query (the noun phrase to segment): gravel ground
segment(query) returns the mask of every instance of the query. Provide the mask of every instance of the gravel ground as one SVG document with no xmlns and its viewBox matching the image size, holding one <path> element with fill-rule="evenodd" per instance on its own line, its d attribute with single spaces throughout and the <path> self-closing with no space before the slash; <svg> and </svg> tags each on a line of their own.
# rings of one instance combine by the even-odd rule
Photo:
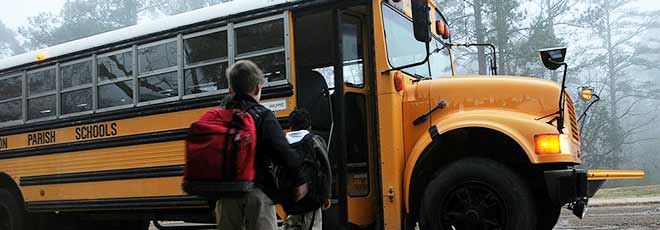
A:
<svg viewBox="0 0 660 230">
<path fill-rule="evenodd" d="M 652 203 L 650 204 L 603 206 L 590 207 L 586 217 L 581 220 L 576 217 L 568 210 L 563 210 L 557 226 L 553 229 L 559 229 L 566 230 L 573 229 L 577 230 L 588 229 L 594 229 L 649 230 L 656 230 L 660 229 L 660 203 Z"/>
<path fill-rule="evenodd" d="M 622 199 L 594 200 L 590 201 L 591 206 L 589 208 L 586 217 L 581 220 L 576 217 L 568 210 L 564 209 L 559 220 L 555 230 L 651 230 L 660 230 L 660 197 L 654 198 L 632 198 Z M 150 230 L 158 230 L 152 224 Z M 179 224 L 175 222 L 170 222 L 166 224 Z"/>
</svg>

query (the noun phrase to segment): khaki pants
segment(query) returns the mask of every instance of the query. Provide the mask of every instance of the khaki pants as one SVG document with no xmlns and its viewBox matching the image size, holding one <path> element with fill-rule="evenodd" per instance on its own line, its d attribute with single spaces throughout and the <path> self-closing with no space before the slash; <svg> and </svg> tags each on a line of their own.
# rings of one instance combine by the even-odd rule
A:
<svg viewBox="0 0 660 230">
<path fill-rule="evenodd" d="M 216 204 L 216 219 L 218 222 L 218 230 L 277 230 L 276 215 L 274 206 L 272 200 L 264 193 L 256 187 L 255 190 L 241 197 L 233 198 L 221 198 Z"/>
<path fill-rule="evenodd" d="M 289 215 L 286 220 L 284 224 L 284 230 L 322 230 L 322 212 L 320 207 L 319 209 L 304 214 L 296 215 Z M 314 223 L 313 224 L 310 229 L 310 224 Z"/>
</svg>

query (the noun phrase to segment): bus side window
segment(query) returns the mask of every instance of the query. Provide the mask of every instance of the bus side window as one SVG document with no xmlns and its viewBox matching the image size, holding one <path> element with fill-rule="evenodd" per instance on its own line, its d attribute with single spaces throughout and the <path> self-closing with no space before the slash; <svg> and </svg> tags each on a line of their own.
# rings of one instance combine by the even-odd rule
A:
<svg viewBox="0 0 660 230">
<path fill-rule="evenodd" d="M 184 39 L 184 94 L 186 95 L 209 92 L 225 89 L 228 89 L 228 84 L 225 75 L 225 70 L 228 66 L 228 50 L 227 31 L 224 30 L 203 35 Z"/>
<path fill-rule="evenodd" d="M 113 107 L 133 104 L 133 70 L 133 53 L 129 51 L 116 54 L 113 54 L 97 58 L 98 78 L 98 108 L 100 109 Z"/>
<path fill-rule="evenodd" d="M 344 20 L 355 21 L 354 23 L 342 23 L 342 41 L 343 53 L 342 51 L 343 59 L 343 70 L 344 82 L 349 86 L 362 88 L 364 85 L 364 79 L 363 60 L 362 41 L 361 30 L 358 18 L 352 16 L 344 15 Z"/>
<path fill-rule="evenodd" d="M 60 76 L 62 88 L 61 99 L 61 103 L 62 115 L 83 112 L 93 110 L 92 80 L 92 62 L 90 60 L 77 63 L 63 65 L 60 69 Z"/>
<path fill-rule="evenodd" d="M 38 119 L 52 117 L 56 117 L 56 97 L 55 93 L 56 87 L 56 73 L 55 68 L 50 68 L 48 69 L 27 73 L 28 93 L 28 120 Z"/>
<path fill-rule="evenodd" d="M 283 19 L 275 19 L 277 20 L 268 21 L 255 24 L 241 25 L 237 25 L 235 29 L 235 44 L 236 60 L 242 60 L 246 59 L 255 62 L 258 66 L 262 68 L 264 75 L 269 83 L 287 79 L 286 66 L 284 32 L 284 23 Z"/>
<path fill-rule="evenodd" d="M 138 50 L 138 68 L 140 76 L 138 82 L 139 90 L 138 98 L 139 102 L 144 102 L 178 96 L 178 77 L 176 65 L 177 65 L 177 46 L 175 40 L 166 43 L 149 46 Z"/>
<path fill-rule="evenodd" d="M 22 116 L 22 100 L 21 102 L 22 94 L 22 79 L 20 75 L 0 80 L 0 112 L 0 123 L 12 121 L 16 121 L 21 120 Z"/>
</svg>

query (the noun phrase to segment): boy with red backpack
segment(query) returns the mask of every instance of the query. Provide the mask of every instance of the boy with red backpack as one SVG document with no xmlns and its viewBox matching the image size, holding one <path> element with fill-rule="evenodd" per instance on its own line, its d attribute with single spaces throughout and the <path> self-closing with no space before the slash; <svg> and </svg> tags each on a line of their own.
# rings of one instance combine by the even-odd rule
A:
<svg viewBox="0 0 660 230">
<path fill-rule="evenodd" d="M 273 167 L 281 167 L 291 176 L 292 188 L 291 195 L 295 201 L 302 199 L 307 193 L 308 188 L 302 173 L 303 160 L 295 151 L 290 148 L 282 130 L 273 112 L 258 103 L 261 97 L 261 90 L 265 80 L 262 72 L 257 65 L 250 61 L 238 61 L 225 72 L 229 83 L 230 96 L 223 101 L 221 108 L 207 112 L 200 120 L 192 125 L 189 136 L 186 141 L 186 160 L 183 189 L 190 194 L 219 199 L 216 205 L 216 217 L 219 222 L 219 230 L 277 230 L 276 216 L 273 199 L 281 196 L 276 176 L 273 172 Z"/>
</svg>

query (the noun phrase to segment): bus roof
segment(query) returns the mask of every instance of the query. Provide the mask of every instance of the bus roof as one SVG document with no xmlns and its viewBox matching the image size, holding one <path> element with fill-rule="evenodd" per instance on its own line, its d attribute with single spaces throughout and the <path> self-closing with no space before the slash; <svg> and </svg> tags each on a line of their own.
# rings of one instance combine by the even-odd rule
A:
<svg viewBox="0 0 660 230">
<path fill-rule="evenodd" d="M 214 19 L 257 9 L 264 8 L 281 4 L 298 1 L 299 0 L 235 0 L 208 7 L 171 16 L 161 19 L 119 29 L 112 31 L 91 36 L 38 50 L 29 52 L 0 60 L 0 72 L 10 68 L 27 64 L 38 61 L 37 56 L 43 54 L 46 60 L 77 52 L 82 51 L 109 44 L 115 43 L 184 26 L 198 23 Z"/>
</svg>

